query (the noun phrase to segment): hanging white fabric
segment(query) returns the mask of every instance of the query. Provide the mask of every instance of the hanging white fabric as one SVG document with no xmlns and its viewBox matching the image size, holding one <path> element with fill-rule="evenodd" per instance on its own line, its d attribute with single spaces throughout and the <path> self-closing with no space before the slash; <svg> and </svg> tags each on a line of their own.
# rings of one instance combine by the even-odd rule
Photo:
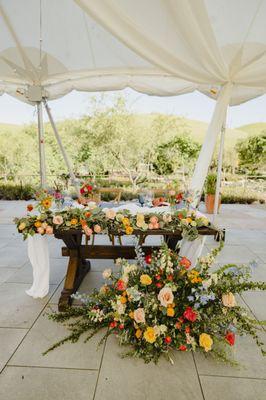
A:
<svg viewBox="0 0 266 400">
<path fill-rule="evenodd" d="M 32 266 L 33 272 L 33 283 L 30 289 L 25 291 L 28 295 L 34 298 L 42 298 L 46 296 L 49 291 L 49 276 L 50 272 L 49 251 L 46 235 L 42 236 L 41 234 L 35 234 L 37 235 L 31 236 L 27 239 L 28 245 L 28 256 L 30 260 Z"/>
<path fill-rule="evenodd" d="M 208 128 L 194 171 L 191 183 L 190 188 L 195 194 L 194 206 L 196 207 L 198 200 L 201 195 L 203 187 L 212 158 L 214 151 L 216 142 L 225 120 L 227 109 L 230 101 L 230 97 L 232 86 L 229 82 L 221 89 L 211 121 Z M 200 236 L 199 238 L 192 242 L 185 239 L 181 242 L 180 255 L 189 258 L 193 266 L 196 264 L 198 258 L 201 254 L 206 239 L 204 236 Z"/>
</svg>

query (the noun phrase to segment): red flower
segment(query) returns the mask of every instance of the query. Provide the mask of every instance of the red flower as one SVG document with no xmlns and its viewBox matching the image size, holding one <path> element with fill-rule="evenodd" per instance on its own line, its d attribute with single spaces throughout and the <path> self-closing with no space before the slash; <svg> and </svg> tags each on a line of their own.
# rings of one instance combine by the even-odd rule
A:
<svg viewBox="0 0 266 400">
<path fill-rule="evenodd" d="M 180 330 L 181 328 L 182 323 L 180 322 L 176 322 L 175 325 L 176 328 Z"/>
<path fill-rule="evenodd" d="M 125 282 L 121 279 L 119 279 L 116 284 L 116 289 L 120 291 L 122 291 L 126 290 L 126 286 Z"/>
<path fill-rule="evenodd" d="M 152 259 L 151 255 L 146 255 L 145 257 L 145 261 L 147 264 L 151 264 Z"/>
<path fill-rule="evenodd" d="M 166 336 L 164 340 L 164 341 L 166 344 L 170 344 L 172 341 L 171 337 L 170 336 Z"/>
<path fill-rule="evenodd" d="M 233 346 L 235 343 L 235 335 L 234 333 L 229 331 L 229 332 L 226 333 L 225 340 L 230 344 L 228 345 Z"/>
<path fill-rule="evenodd" d="M 162 287 L 162 283 L 160 282 L 158 282 L 155 284 L 157 288 L 161 288 Z"/>
<path fill-rule="evenodd" d="M 178 193 L 176 196 L 176 201 L 179 203 L 183 198 L 183 194 L 182 193 Z"/>
<path fill-rule="evenodd" d="M 33 209 L 34 208 L 33 205 L 29 204 L 28 206 L 27 204 L 27 211 L 31 212 Z"/>
<path fill-rule="evenodd" d="M 184 215 L 180 213 L 179 215 L 178 213 L 178 218 L 181 219 L 185 218 L 182 216 Z"/>
<path fill-rule="evenodd" d="M 120 330 L 123 330 L 124 328 L 124 324 L 120 324 L 119 327 Z"/>
<path fill-rule="evenodd" d="M 167 280 L 169 281 L 173 281 L 173 277 L 174 278 L 172 274 L 168 274 L 170 275 L 167 275 Z"/>
<path fill-rule="evenodd" d="M 155 274 L 155 279 L 158 280 L 162 279 L 161 278 L 161 277 L 158 273 L 156 276 Z"/>
<path fill-rule="evenodd" d="M 194 311 L 191 307 L 187 307 L 184 313 L 183 314 L 184 318 L 185 318 L 190 321 L 193 322 L 195 322 L 197 318 L 197 312 Z"/>
<path fill-rule="evenodd" d="M 186 351 L 187 349 L 188 348 L 184 345 L 180 345 L 179 348 L 180 351 Z"/>
<path fill-rule="evenodd" d="M 191 330 L 189 326 L 186 326 L 185 329 L 185 333 L 189 333 L 188 334 L 192 331 Z"/>
<path fill-rule="evenodd" d="M 115 321 L 114 321 L 110 323 L 109 326 L 111 329 L 115 328 L 117 326 L 117 322 Z"/>
<path fill-rule="evenodd" d="M 91 192 L 93 189 L 94 188 L 90 185 L 87 185 L 86 187 L 88 192 Z"/>
<path fill-rule="evenodd" d="M 192 265 L 191 264 L 190 260 L 185 257 L 182 257 L 180 261 L 179 260 L 180 265 L 186 268 L 186 269 L 190 269 L 188 268 Z"/>
<path fill-rule="evenodd" d="M 80 194 L 84 194 L 85 192 L 85 188 L 83 186 L 80 190 Z"/>
</svg>

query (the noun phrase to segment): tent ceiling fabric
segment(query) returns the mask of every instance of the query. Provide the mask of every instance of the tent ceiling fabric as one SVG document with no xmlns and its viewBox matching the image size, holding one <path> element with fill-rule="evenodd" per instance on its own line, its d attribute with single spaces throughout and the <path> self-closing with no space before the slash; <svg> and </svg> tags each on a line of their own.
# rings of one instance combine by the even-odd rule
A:
<svg viewBox="0 0 266 400">
<path fill-rule="evenodd" d="M 0 0 L 0 94 L 5 92 L 18 97 L 27 102 L 32 102 L 41 95 L 49 99 L 59 98 L 72 90 L 92 91 L 113 90 L 128 87 L 147 94 L 165 96 L 187 93 L 196 89 L 213 98 L 217 97 L 221 87 L 228 82 L 232 83 L 231 105 L 238 104 L 266 93 L 266 0 L 67 0 Z"/>
</svg>

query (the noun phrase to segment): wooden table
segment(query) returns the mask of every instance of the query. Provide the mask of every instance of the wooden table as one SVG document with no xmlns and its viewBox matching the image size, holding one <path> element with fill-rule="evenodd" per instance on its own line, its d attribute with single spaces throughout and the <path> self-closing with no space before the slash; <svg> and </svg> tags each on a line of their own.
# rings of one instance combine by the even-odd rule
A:
<svg viewBox="0 0 266 400">
<path fill-rule="evenodd" d="M 62 255 L 69 257 L 69 261 L 63 289 L 59 301 L 58 307 L 59 311 L 63 311 L 67 306 L 71 305 L 72 300 L 71 295 L 76 292 L 85 276 L 91 268 L 90 259 L 115 259 L 120 258 L 131 259 L 135 259 L 135 247 L 122 244 L 122 235 L 118 235 L 113 232 L 109 232 L 109 236 L 111 241 L 110 245 L 94 245 L 94 238 L 91 243 L 82 244 L 82 238 L 84 234 L 81 230 L 70 230 L 64 231 L 59 231 L 55 233 L 55 238 L 63 240 L 66 246 L 62 248 Z M 138 237 L 138 241 L 142 248 L 145 255 L 150 254 L 160 246 L 148 246 L 144 245 L 146 236 L 163 236 L 170 248 L 174 248 L 177 242 L 182 239 L 181 230 L 176 230 L 175 232 L 162 230 L 148 230 L 144 232 L 140 230 L 134 230 L 132 234 Z M 215 229 L 202 227 L 198 229 L 199 235 L 209 235 L 216 236 L 220 232 Z M 118 237 L 119 245 L 115 245 L 115 237 Z"/>
</svg>

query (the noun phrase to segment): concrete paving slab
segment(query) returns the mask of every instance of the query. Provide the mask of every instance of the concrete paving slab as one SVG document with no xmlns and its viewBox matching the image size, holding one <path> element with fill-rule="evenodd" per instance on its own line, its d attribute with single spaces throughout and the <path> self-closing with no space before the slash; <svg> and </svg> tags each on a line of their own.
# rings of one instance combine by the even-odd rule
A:
<svg viewBox="0 0 266 400">
<path fill-rule="evenodd" d="M 216 377 L 208 376 L 200 376 L 203 389 L 205 400 L 252 400 L 250 399 L 259 400 L 265 400 L 266 386 L 266 381 L 264 380 L 251 379 L 235 378 Z"/>
<path fill-rule="evenodd" d="M 2 283 L 0 286 L 0 327 L 6 327 L 29 328 L 42 310 L 55 290 L 56 286 L 52 285 L 51 284 L 49 294 L 45 298 L 41 299 L 34 299 L 26 294 L 25 290 L 29 289 L 29 284 L 7 283 Z"/>
<path fill-rule="evenodd" d="M 18 248 L 15 248 L 15 249 L 9 246 L 6 246 L 1 249 L 0 250 L 0 268 L 3 267 L 8 267 L 19 268 L 23 266 L 26 262 L 28 259 L 27 253 L 20 250 L 22 249 Z"/>
<path fill-rule="evenodd" d="M 142 360 L 130 359 L 122 359 L 119 354 L 123 351 L 123 348 L 118 346 L 116 339 L 113 337 L 109 337 L 107 342 L 99 377 L 95 400 L 111 400 L 115 399 L 120 400 L 124 399 L 153 400 L 199 400 L 203 399 L 193 359 L 191 354 L 178 353 L 174 355 L 175 364 L 171 365 L 167 360 L 162 360 L 156 365 L 152 363 L 146 365 Z"/>
<path fill-rule="evenodd" d="M 0 373 L 12 355 L 23 338 L 26 334 L 28 330 L 26 329 L 0 328 Z"/>
<path fill-rule="evenodd" d="M 0 398 L 4 400 L 53 400 L 57 399 L 72 400 L 93 400 L 93 395 L 97 379 L 97 372 L 93 371 L 73 370 L 65 369 L 43 368 L 11 367 L 7 367 L 0 376 Z"/>
<path fill-rule="evenodd" d="M 92 369 L 96 370 L 99 368 L 102 355 L 104 349 L 103 345 L 98 348 L 98 342 L 104 334 L 104 331 L 97 335 L 88 342 L 84 344 L 85 335 L 77 344 L 67 343 L 44 356 L 41 354 L 45 351 L 60 339 L 66 337 L 68 334 L 67 328 L 62 325 L 48 319 L 48 315 L 47 314 L 51 312 L 52 308 L 46 308 L 34 325 L 21 344 L 19 348 L 10 360 L 9 365 L 30 366 L 65 368 Z"/>
<path fill-rule="evenodd" d="M 66 274 L 68 260 L 62 257 L 59 259 L 54 258 L 50 259 L 50 284 L 54 284 L 55 285 L 60 283 Z M 31 284 L 33 280 L 32 266 L 31 265 L 29 261 L 28 262 L 10 277 L 7 281 L 7 282 L 18 283 L 26 283 Z M 0 272 L 1 274 L 1 270 L 0 268 Z"/>
<path fill-rule="evenodd" d="M 250 308 L 253 314 L 260 320 L 266 320 L 266 306 L 265 308 L 266 300 L 266 292 L 258 291 L 248 291 L 241 295 L 246 303 Z"/>
<path fill-rule="evenodd" d="M 19 269 L 17 269 L 10 267 L 9 268 L 1 267 L 0 270 L 0 284 L 7 281 L 12 275 L 16 273 Z"/>
<path fill-rule="evenodd" d="M 102 279 L 102 274 L 103 273 L 99 272 L 90 271 L 86 276 L 83 281 L 78 291 L 79 292 L 88 294 L 92 292 L 94 288 L 99 288 L 103 285 L 104 281 L 103 277 Z M 49 302 L 51 304 L 58 304 L 59 299 L 64 286 L 64 280 L 59 286 L 51 298 Z M 77 304 L 77 300 L 73 303 Z"/>
<path fill-rule="evenodd" d="M 216 262 L 221 264 L 232 263 L 248 263 L 253 260 L 257 260 L 260 261 L 256 255 L 250 250 L 245 246 L 241 245 L 226 245 L 218 256 L 216 260 Z"/>
<path fill-rule="evenodd" d="M 210 356 L 206 357 L 201 353 L 195 353 L 195 359 L 199 375 L 209 375 L 241 377 L 266 379 L 266 359 L 263 355 L 253 339 L 246 336 L 244 337 L 236 336 L 236 342 L 234 347 L 228 348 L 229 354 L 231 358 L 238 362 L 239 366 L 230 366 L 229 364 L 218 362 Z M 266 334 L 263 332 L 260 336 L 266 345 Z"/>
</svg>

